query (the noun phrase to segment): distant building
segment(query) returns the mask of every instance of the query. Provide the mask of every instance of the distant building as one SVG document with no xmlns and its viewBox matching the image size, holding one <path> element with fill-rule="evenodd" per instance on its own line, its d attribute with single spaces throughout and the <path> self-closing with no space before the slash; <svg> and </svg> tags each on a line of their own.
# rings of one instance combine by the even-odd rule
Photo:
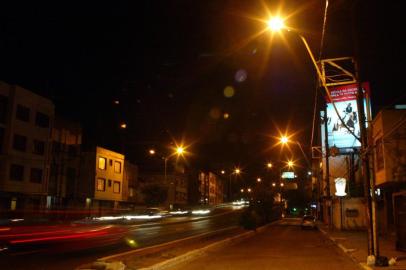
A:
<svg viewBox="0 0 406 270">
<path fill-rule="evenodd" d="M 25 209 L 40 209 L 46 206 L 46 199 L 48 187 L 50 170 L 50 136 L 54 115 L 54 105 L 51 100 L 40 96 L 19 86 L 0 82 L 0 209 L 8 210 Z"/>
<path fill-rule="evenodd" d="M 125 160 L 124 164 L 123 187 L 122 195 L 123 197 L 123 206 L 133 206 L 137 205 L 142 204 L 144 203 L 142 194 L 141 193 L 139 188 L 138 175 L 138 166 L 126 160 Z"/>
<path fill-rule="evenodd" d="M 157 185 L 161 187 L 167 191 L 166 201 L 161 205 L 168 208 L 171 208 L 175 206 L 186 205 L 188 201 L 188 188 L 187 175 L 182 172 L 175 171 L 170 173 L 168 173 L 165 178 L 165 175 L 161 173 L 155 173 L 147 172 L 143 173 L 140 177 L 141 183 L 140 187 L 141 191 L 145 186 L 152 185 Z"/>
<path fill-rule="evenodd" d="M 214 205 L 218 204 L 223 203 L 224 193 L 224 185 L 221 179 L 215 174 L 211 172 L 200 172 L 199 177 L 199 184 L 200 204 L 207 204 Z"/>
<path fill-rule="evenodd" d="M 76 195 L 79 182 L 79 172 L 81 159 L 82 129 L 79 123 L 73 122 L 63 119 L 60 117 L 56 117 L 51 132 L 51 142 L 52 144 L 50 169 L 50 176 L 48 188 L 48 200 L 51 204 L 52 207 L 56 207 L 63 208 L 76 206 L 78 203 L 76 200 Z"/>
<path fill-rule="evenodd" d="M 406 205 L 406 109 L 392 109 L 381 110 L 374 119 L 372 125 L 372 147 L 374 156 L 373 163 L 376 187 L 376 192 L 378 203 L 378 215 L 377 219 L 381 233 L 386 234 L 390 232 L 397 231 L 398 240 L 398 246 L 406 250 L 406 236 L 404 228 L 406 227 L 406 215 L 403 213 Z"/>
<path fill-rule="evenodd" d="M 80 180 L 77 186 L 77 196 L 80 200 L 83 206 L 85 206 L 89 209 L 100 210 L 117 208 L 119 204 L 123 199 L 123 183 L 124 165 L 125 155 L 100 147 L 96 147 L 95 151 L 91 152 L 83 152 L 80 167 Z"/>
</svg>

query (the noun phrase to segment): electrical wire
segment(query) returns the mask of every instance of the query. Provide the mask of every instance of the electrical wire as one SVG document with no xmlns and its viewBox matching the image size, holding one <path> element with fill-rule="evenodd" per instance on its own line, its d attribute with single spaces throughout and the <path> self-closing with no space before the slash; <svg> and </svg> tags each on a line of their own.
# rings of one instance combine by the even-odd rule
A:
<svg viewBox="0 0 406 270">
<path fill-rule="evenodd" d="M 326 29 L 327 16 L 328 6 L 328 0 L 326 0 L 325 5 L 323 20 L 322 33 L 321 38 L 319 51 L 318 60 L 319 62 L 321 59 L 323 54 L 324 40 Z M 317 106 L 318 92 L 318 88 L 316 85 L 316 89 L 314 99 L 313 117 L 312 130 L 311 139 L 310 144 L 312 148 L 313 145 L 314 137 L 316 121 L 317 113 Z M 317 86 L 318 79 L 316 79 L 316 84 Z"/>
</svg>

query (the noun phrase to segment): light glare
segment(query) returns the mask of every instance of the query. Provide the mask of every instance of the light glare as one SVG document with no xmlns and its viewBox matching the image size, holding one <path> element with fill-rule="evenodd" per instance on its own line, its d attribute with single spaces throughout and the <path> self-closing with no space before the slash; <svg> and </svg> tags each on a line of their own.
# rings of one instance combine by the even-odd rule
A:
<svg viewBox="0 0 406 270">
<path fill-rule="evenodd" d="M 272 17 L 274 18 L 270 18 L 267 23 L 269 29 L 271 29 L 273 31 L 280 31 L 283 27 L 284 29 L 284 23 L 282 19 L 278 17 Z"/>
</svg>

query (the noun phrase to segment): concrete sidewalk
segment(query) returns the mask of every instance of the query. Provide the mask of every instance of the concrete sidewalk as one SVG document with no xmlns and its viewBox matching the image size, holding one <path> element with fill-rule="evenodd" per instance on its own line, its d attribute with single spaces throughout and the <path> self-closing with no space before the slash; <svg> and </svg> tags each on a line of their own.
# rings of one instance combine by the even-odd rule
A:
<svg viewBox="0 0 406 270">
<path fill-rule="evenodd" d="M 324 224 L 320 223 L 318 226 L 320 231 L 324 234 L 331 240 L 345 253 L 355 262 L 365 269 L 395 269 L 397 270 L 402 269 L 406 269 L 406 252 L 397 251 L 395 248 L 395 241 L 394 236 L 389 236 L 385 238 L 380 237 L 379 242 L 380 255 L 388 258 L 388 260 L 392 258 L 397 258 L 397 262 L 394 266 L 382 267 L 373 267 L 367 266 L 366 262 L 368 253 L 367 240 L 367 231 L 347 231 L 329 230 L 328 226 Z"/>
<path fill-rule="evenodd" d="M 153 270 L 160 269 L 194 270 L 196 269 L 205 270 L 244 270 L 248 269 L 253 270 L 294 270 L 298 269 L 305 270 L 356 270 L 360 267 L 339 250 L 333 242 L 328 239 L 317 230 L 301 230 L 298 221 L 292 222 L 284 221 L 262 228 L 256 232 L 253 232 L 252 236 L 226 246 L 222 246 L 218 248 L 205 249 L 199 256 L 194 256 L 193 260 L 185 260 L 175 265 L 165 265 L 165 262 L 144 269 Z"/>
</svg>

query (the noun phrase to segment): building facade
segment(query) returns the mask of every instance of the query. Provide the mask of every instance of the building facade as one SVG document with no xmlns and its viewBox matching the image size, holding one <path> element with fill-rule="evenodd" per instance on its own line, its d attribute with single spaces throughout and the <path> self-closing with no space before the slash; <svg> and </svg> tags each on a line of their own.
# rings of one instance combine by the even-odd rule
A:
<svg viewBox="0 0 406 270">
<path fill-rule="evenodd" d="M 387 234 L 392 232 L 396 232 L 398 237 L 398 245 L 402 247 L 406 251 L 406 233 L 404 229 L 406 226 L 406 215 L 404 211 L 406 203 L 406 110 L 404 105 L 403 109 L 398 109 L 394 108 L 381 110 L 373 120 L 372 127 L 371 143 L 373 151 L 373 164 L 375 180 L 377 200 L 377 212 L 378 228 L 382 234 Z M 402 202 L 402 207 L 399 206 Z"/>
<path fill-rule="evenodd" d="M 10 210 L 27 209 L 37 210 L 43 208 L 47 205 L 47 193 L 49 181 L 50 167 L 50 135 L 54 117 L 54 104 L 49 100 L 19 86 L 0 82 L 0 201 L 0 209 Z"/>
<path fill-rule="evenodd" d="M 77 186 L 77 196 L 83 206 L 87 208 L 102 212 L 105 210 L 109 210 L 118 208 L 119 204 L 123 199 L 123 185 L 124 165 L 125 155 L 100 147 L 96 147 L 95 151 L 89 152 L 83 152 L 80 164 L 80 178 L 79 183 Z"/>
<path fill-rule="evenodd" d="M 199 185 L 200 203 L 203 204 L 215 205 L 218 204 L 223 203 L 224 199 L 224 186 L 223 182 L 220 177 L 215 174 L 211 172 L 203 172 L 203 171 L 199 173 L 199 180 L 198 178 Z"/>
<path fill-rule="evenodd" d="M 72 122 L 57 116 L 55 119 L 51 132 L 51 149 L 50 176 L 48 188 L 48 201 L 50 201 L 52 208 L 60 208 L 75 207 L 78 203 L 76 200 L 76 194 L 77 186 L 79 183 L 82 137 L 82 129 L 79 123 Z"/>
<path fill-rule="evenodd" d="M 144 202 L 142 194 L 140 191 L 140 188 L 138 180 L 138 166 L 134 164 L 127 160 L 125 160 L 124 163 L 123 186 L 122 197 L 123 195 L 123 206 L 131 207 L 136 205 L 140 205 Z"/>
</svg>

